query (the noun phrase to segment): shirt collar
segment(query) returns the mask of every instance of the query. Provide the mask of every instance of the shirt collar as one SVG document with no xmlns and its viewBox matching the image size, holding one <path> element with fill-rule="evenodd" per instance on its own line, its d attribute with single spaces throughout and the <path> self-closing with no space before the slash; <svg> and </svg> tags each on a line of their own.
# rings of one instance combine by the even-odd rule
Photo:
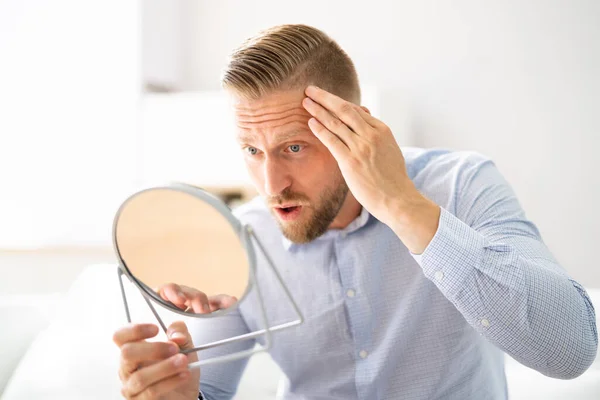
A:
<svg viewBox="0 0 600 400">
<path fill-rule="evenodd" d="M 361 212 L 358 217 L 353 220 L 348 226 L 343 229 L 331 229 L 327 231 L 321 236 L 313 241 L 325 240 L 334 238 L 342 236 L 343 237 L 365 226 L 371 216 L 371 214 L 365 209 L 367 208 L 362 207 Z M 283 235 L 282 237 L 282 242 L 285 250 L 288 251 L 293 247 L 298 247 L 304 244 L 298 244 L 291 241 Z"/>
</svg>

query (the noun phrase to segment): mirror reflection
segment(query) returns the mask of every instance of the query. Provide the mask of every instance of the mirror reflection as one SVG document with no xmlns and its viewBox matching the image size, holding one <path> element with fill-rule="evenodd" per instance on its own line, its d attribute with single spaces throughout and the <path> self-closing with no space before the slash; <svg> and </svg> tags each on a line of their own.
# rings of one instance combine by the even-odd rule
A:
<svg viewBox="0 0 600 400">
<path fill-rule="evenodd" d="M 205 314 L 232 307 L 242 298 L 248 285 L 249 265 L 245 250 L 232 224 L 218 210 L 202 200 L 182 191 L 171 188 L 158 188 L 141 192 L 132 197 L 123 205 L 115 227 L 115 244 L 126 268 L 146 288 L 155 292 L 167 305 L 182 311 L 197 314 Z"/>
</svg>

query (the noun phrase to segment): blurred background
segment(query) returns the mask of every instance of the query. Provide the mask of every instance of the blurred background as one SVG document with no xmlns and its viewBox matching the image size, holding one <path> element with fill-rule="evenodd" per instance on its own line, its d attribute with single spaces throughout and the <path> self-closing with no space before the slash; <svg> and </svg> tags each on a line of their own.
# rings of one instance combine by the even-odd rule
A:
<svg viewBox="0 0 600 400">
<path fill-rule="evenodd" d="M 600 268 L 595 251 L 600 235 L 600 156 L 600 3 L 593 0 L 418 1 L 412 0 L 355 2 L 306 0 L 302 2 L 161 0 L 83 2 L 72 0 L 0 0 L 0 304 L 35 302 L 47 305 L 46 316 L 54 313 L 51 299 L 61 299 L 87 265 L 115 262 L 111 244 L 111 221 L 120 203 L 138 188 L 152 183 L 179 180 L 222 191 L 250 195 L 249 182 L 235 144 L 225 98 L 219 90 L 219 76 L 230 51 L 259 30 L 283 23 L 304 23 L 318 27 L 337 40 L 355 62 L 364 92 L 364 104 L 392 128 L 401 146 L 440 147 L 477 151 L 493 158 L 515 190 L 528 216 L 537 224 L 547 245 L 573 278 L 589 288 L 600 288 Z M 6 362 L 13 366 L 22 354 L 17 352 Z"/>
</svg>

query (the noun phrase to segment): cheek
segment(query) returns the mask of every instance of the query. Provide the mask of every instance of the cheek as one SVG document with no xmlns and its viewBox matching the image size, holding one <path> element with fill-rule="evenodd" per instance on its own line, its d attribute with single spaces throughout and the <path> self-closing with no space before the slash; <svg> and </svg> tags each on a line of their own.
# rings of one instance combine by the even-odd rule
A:
<svg viewBox="0 0 600 400">
<path fill-rule="evenodd" d="M 293 168 L 290 169 L 290 174 L 293 177 L 294 181 L 307 190 L 313 189 L 317 190 L 323 186 L 333 175 L 337 167 L 335 159 L 331 159 L 320 152 L 300 161 L 294 163 Z"/>
<path fill-rule="evenodd" d="M 333 166 L 333 167 L 337 168 L 337 161 L 333 155 L 331 154 L 327 148 L 324 148 L 323 151 L 323 162 L 329 167 Z"/>
<path fill-rule="evenodd" d="M 256 187 L 264 181 L 263 172 L 263 168 L 261 168 L 259 164 L 255 162 L 250 162 L 246 160 L 245 163 L 246 169 L 250 178 Z"/>
<path fill-rule="evenodd" d="M 317 168 L 321 169 L 325 171 L 330 171 L 333 167 L 333 169 L 337 169 L 337 162 L 327 147 L 320 142 L 317 142 L 311 145 L 311 154 L 310 156 L 311 160 L 310 162 Z"/>
<path fill-rule="evenodd" d="M 339 169 L 336 159 L 332 155 L 326 148 L 324 148 L 314 155 L 310 161 L 310 168 L 317 173 L 322 175 L 320 176 L 325 179 Z"/>
</svg>

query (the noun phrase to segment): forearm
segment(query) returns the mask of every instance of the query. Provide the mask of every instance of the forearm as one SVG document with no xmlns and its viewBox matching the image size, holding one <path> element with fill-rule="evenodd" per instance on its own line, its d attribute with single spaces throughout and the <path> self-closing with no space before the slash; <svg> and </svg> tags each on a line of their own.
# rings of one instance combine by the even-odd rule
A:
<svg viewBox="0 0 600 400">
<path fill-rule="evenodd" d="M 388 205 L 389 215 L 385 221 L 412 254 L 422 254 L 433 238 L 437 230 L 441 211 L 440 207 L 432 201 L 426 198 L 415 189 L 411 182 L 403 192 L 403 196 L 390 200 Z"/>
<path fill-rule="evenodd" d="M 572 281 L 556 263 L 540 241 L 533 237 L 506 235 L 501 241 L 472 229 L 447 211 L 441 210 L 438 230 L 422 255 L 416 257 L 423 269 L 424 273 L 455 306 L 475 329 L 500 348 L 524 364 L 550 376 L 562 378 L 573 378 L 585 371 L 593 361 L 596 353 L 597 339 L 594 310 L 584 291 L 576 282 Z"/>
</svg>

